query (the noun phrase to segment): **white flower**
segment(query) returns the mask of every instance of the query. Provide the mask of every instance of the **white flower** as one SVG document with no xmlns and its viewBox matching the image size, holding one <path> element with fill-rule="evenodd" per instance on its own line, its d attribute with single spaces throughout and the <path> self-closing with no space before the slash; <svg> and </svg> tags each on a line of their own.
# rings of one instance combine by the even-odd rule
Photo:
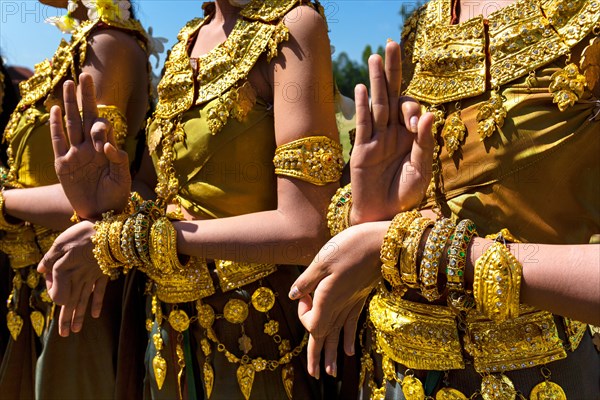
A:
<svg viewBox="0 0 600 400">
<path fill-rule="evenodd" d="M 78 7 L 78 5 L 77 1 L 70 1 L 69 0 L 67 10 L 68 8 L 68 13 L 71 14 L 75 12 Z"/>
<path fill-rule="evenodd" d="M 79 22 L 75 19 L 67 15 L 59 17 L 50 17 L 45 20 L 45 22 L 55 26 L 64 33 L 72 33 L 79 26 Z"/>
<path fill-rule="evenodd" d="M 164 44 L 168 42 L 168 39 L 161 37 L 153 37 L 153 28 L 149 26 L 147 30 L 148 42 L 148 53 L 156 58 L 156 68 L 158 68 L 160 59 L 158 55 L 165 51 L 165 47 Z"/>
<path fill-rule="evenodd" d="M 91 20 L 96 20 L 101 18 L 105 18 L 109 20 L 114 20 L 118 19 L 125 21 L 129 19 L 131 15 L 129 10 L 131 6 L 130 2 L 127 0 L 116 0 L 116 4 L 113 0 L 83 0 L 83 4 L 88 8 L 88 18 Z"/>
</svg>

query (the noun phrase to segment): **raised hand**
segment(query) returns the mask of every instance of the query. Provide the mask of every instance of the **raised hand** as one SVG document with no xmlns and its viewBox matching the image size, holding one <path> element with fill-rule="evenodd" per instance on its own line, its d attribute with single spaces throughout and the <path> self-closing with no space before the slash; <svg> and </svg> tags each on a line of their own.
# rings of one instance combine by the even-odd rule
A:
<svg viewBox="0 0 600 400">
<path fill-rule="evenodd" d="M 416 207 L 422 201 L 431 177 L 434 141 L 431 134 L 433 117 L 430 113 L 420 116 L 420 105 L 413 99 L 399 96 L 402 79 L 402 73 L 399 44 L 390 41 L 386 47 L 385 67 L 380 55 L 372 55 L 369 60 L 369 69 L 371 92 L 371 107 L 369 107 L 368 91 L 364 85 L 358 85 L 355 91 L 356 113 L 356 139 L 350 163 L 353 201 L 351 220 L 353 224 L 391 219 L 396 214 Z"/>
<path fill-rule="evenodd" d="M 337 370 L 336 359 L 341 330 L 343 330 L 344 350 L 347 355 L 353 355 L 358 319 L 367 297 L 375 285 L 381 278 L 379 252 L 384 237 L 390 222 L 367 223 L 351 227 L 337 235 L 324 245 L 311 264 L 293 284 L 289 296 L 292 300 L 299 299 L 298 311 L 301 322 L 310 334 L 307 350 L 308 359 L 307 368 L 310 375 L 319 378 L 321 352 L 324 351 L 325 370 L 328 374 L 336 376 Z"/>
<path fill-rule="evenodd" d="M 93 245 L 91 239 L 95 232 L 92 222 L 84 221 L 67 229 L 57 238 L 49 251 L 43 258 L 38 267 L 38 272 L 44 274 L 49 295 L 55 303 L 61 306 L 59 318 L 59 335 L 68 336 L 70 332 L 77 333 L 82 329 L 84 318 L 90 298 L 92 297 L 91 314 L 93 318 L 99 318 L 101 312 L 104 295 L 108 281 L 108 277 L 102 273 L 92 254 Z"/>
<path fill-rule="evenodd" d="M 52 108 L 50 114 L 50 127 L 55 158 L 55 170 L 66 195 L 74 209 L 81 218 L 94 218 L 109 210 L 121 210 L 126 204 L 131 185 L 131 179 L 127 154 L 116 148 L 112 128 L 106 120 L 98 118 L 98 114 L 94 83 L 91 75 L 84 73 L 80 77 L 80 88 L 82 108 L 82 118 L 80 114 L 73 81 L 64 82 L 63 92 L 67 137 L 64 132 L 61 109 L 57 106 Z"/>
</svg>

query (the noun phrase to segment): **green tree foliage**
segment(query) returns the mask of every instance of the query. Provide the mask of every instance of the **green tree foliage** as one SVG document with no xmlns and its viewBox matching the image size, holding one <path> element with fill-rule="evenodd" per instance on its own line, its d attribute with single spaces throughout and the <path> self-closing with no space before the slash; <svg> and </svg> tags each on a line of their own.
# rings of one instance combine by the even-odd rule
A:
<svg viewBox="0 0 600 400">
<path fill-rule="evenodd" d="M 346 52 L 341 52 L 336 58 L 334 54 L 333 67 L 334 77 L 341 93 L 347 97 L 354 98 L 354 88 L 357 84 L 362 83 L 368 85 L 368 59 L 371 55 L 377 53 L 384 57 L 384 46 L 379 46 L 375 53 L 371 46 L 367 45 L 363 51 L 361 61 L 356 61 L 351 59 Z M 425 1 L 406 1 L 400 6 L 399 14 L 401 19 L 400 30 L 402 30 L 402 26 L 405 20 L 410 17 L 415 10 L 425 3 Z"/>
</svg>

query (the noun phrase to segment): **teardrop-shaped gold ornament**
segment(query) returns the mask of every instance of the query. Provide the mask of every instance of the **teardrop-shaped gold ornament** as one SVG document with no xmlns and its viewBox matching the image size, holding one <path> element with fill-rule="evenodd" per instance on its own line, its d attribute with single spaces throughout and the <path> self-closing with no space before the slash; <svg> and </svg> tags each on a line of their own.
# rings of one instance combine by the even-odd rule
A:
<svg viewBox="0 0 600 400">
<path fill-rule="evenodd" d="M 406 399 L 407 400 L 425 400 L 425 392 L 422 384 L 420 380 L 410 375 L 406 375 L 401 383 L 403 393 Z"/>
<path fill-rule="evenodd" d="M 44 321 L 45 319 L 43 315 L 40 311 L 34 311 L 30 314 L 30 318 L 32 326 L 34 330 L 38 337 L 40 337 L 43 331 L 44 325 Z"/>
<path fill-rule="evenodd" d="M 22 329 L 23 325 L 23 321 L 22 317 L 12 310 L 8 312 L 6 317 L 7 321 L 7 327 L 14 341 L 16 341 Z"/>
<path fill-rule="evenodd" d="M 255 370 L 251 364 L 244 364 L 239 366 L 236 373 L 238 382 L 240 389 L 246 400 L 249 400 L 252 388 L 255 375 Z"/>
<path fill-rule="evenodd" d="M 465 125 L 461 118 L 461 111 L 456 111 L 449 116 L 444 126 L 441 134 L 445 144 L 448 154 L 451 156 L 460 148 L 461 144 L 464 139 L 467 130 Z"/>
<path fill-rule="evenodd" d="M 501 128 L 507 115 L 507 110 L 504 105 L 504 100 L 501 94 L 496 90 L 491 92 L 489 100 L 481 104 L 478 108 L 476 119 L 478 123 L 478 131 L 481 141 L 493 135 L 496 130 L 496 127 Z"/>
<path fill-rule="evenodd" d="M 435 399 L 438 400 L 467 400 L 468 398 L 461 392 L 455 389 L 451 388 L 441 388 L 436 394 Z"/>
<path fill-rule="evenodd" d="M 30 269 L 27 276 L 26 281 L 28 287 L 32 289 L 36 288 L 39 282 L 40 274 L 36 271 L 34 269 Z"/>
<path fill-rule="evenodd" d="M 166 376 L 167 369 L 167 365 L 165 360 L 159 353 L 153 357 L 152 364 L 154 374 L 158 389 L 161 390 L 165 380 Z"/>
<path fill-rule="evenodd" d="M 206 392 L 206 396 L 208 400 L 209 399 L 212 393 L 212 392 L 214 385 L 214 372 L 212 367 L 208 361 L 205 361 L 203 365 L 203 378 Z"/>
<path fill-rule="evenodd" d="M 535 386 L 532 390 L 529 397 L 530 400 L 566 400 L 567 398 L 565 393 L 563 389 L 557 384 L 549 381 L 545 381 Z"/>
<path fill-rule="evenodd" d="M 512 382 L 506 375 L 502 374 L 500 375 L 488 375 L 483 377 L 481 385 L 481 395 L 484 400 L 512 400 L 516 399 L 516 391 Z"/>
<path fill-rule="evenodd" d="M 289 400 L 293 400 L 293 388 L 294 374 L 294 370 L 292 364 L 288 362 L 282 369 L 282 381 L 287 395 Z"/>
</svg>

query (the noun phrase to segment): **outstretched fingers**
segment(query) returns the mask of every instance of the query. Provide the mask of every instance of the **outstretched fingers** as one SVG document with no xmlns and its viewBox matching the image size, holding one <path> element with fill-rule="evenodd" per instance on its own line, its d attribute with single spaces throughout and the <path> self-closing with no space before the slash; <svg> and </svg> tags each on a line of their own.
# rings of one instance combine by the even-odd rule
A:
<svg viewBox="0 0 600 400">
<path fill-rule="evenodd" d="M 400 89 L 402 80 L 402 68 L 399 44 L 391 40 L 386 44 L 385 55 L 385 76 L 387 84 L 387 94 L 389 106 L 389 121 L 392 123 L 397 123 L 398 119 L 398 105 L 400 93 Z"/>
<path fill-rule="evenodd" d="M 371 55 L 368 61 L 371 93 L 371 105 L 373 125 L 374 130 L 373 134 L 374 138 L 381 134 L 385 134 L 389 119 L 389 108 L 387 86 L 386 78 L 383 66 L 383 61 L 380 55 Z"/>
<path fill-rule="evenodd" d="M 54 153 L 55 158 L 63 157 L 68 153 L 69 147 L 64 132 L 62 117 L 62 111 L 59 106 L 53 106 L 50 111 L 50 128 L 52 145 Z"/>
<path fill-rule="evenodd" d="M 426 113 L 420 118 L 418 126 L 418 132 L 415 138 L 411 151 L 410 160 L 412 167 L 419 171 L 422 176 L 428 179 L 431 173 L 431 167 L 433 160 L 433 153 L 435 140 L 432 132 L 434 117 L 432 113 Z"/>
<path fill-rule="evenodd" d="M 365 85 L 360 84 L 355 87 L 355 97 L 356 119 L 356 128 L 355 145 L 359 146 L 370 142 L 373 132 L 372 121 L 369 103 L 369 98 L 368 91 Z"/>
<path fill-rule="evenodd" d="M 92 76 L 87 73 L 82 73 L 80 76 L 80 92 L 82 107 L 84 138 L 83 140 L 88 140 L 88 135 L 91 131 L 94 123 L 98 117 L 98 112 L 96 100 L 96 94 L 94 82 Z"/>
</svg>

